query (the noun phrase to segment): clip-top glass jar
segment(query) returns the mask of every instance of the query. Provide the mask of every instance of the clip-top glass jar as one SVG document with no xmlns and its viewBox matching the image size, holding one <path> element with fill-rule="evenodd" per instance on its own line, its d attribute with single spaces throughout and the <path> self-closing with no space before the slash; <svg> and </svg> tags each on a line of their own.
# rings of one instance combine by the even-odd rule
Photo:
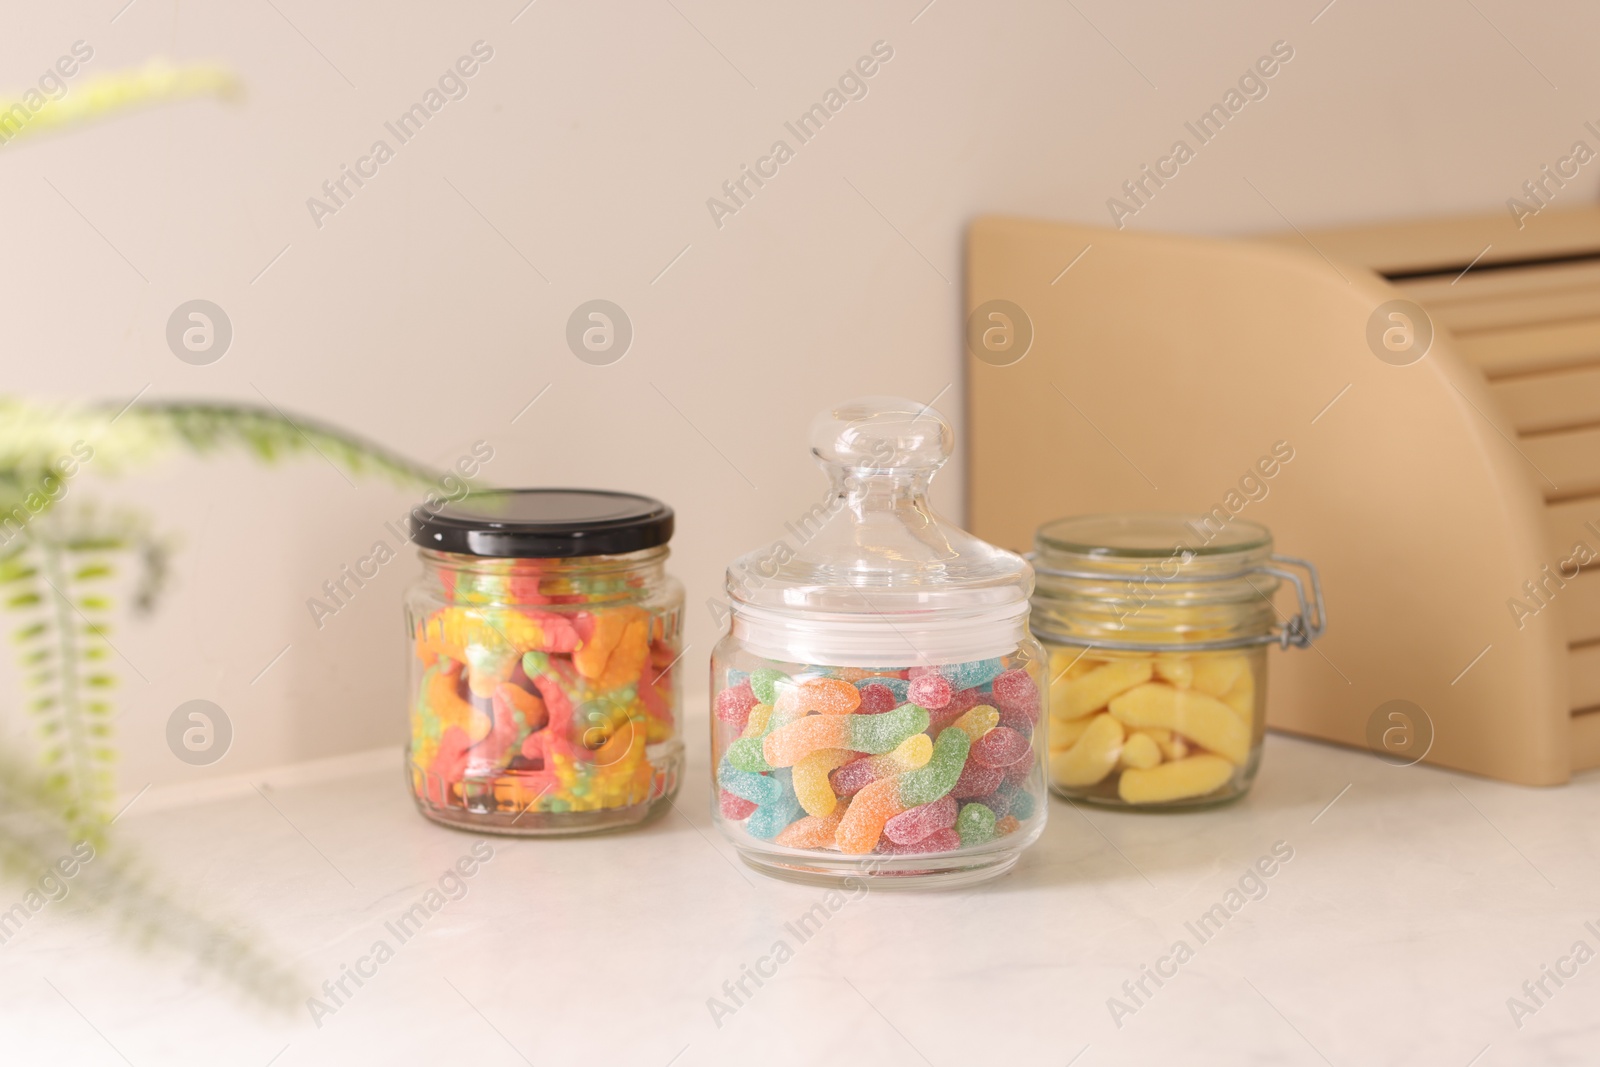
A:
<svg viewBox="0 0 1600 1067">
<path fill-rule="evenodd" d="M 1033 572 L 1027 562 L 939 519 L 925 499 L 930 480 L 952 451 L 953 431 L 942 415 L 912 400 L 867 397 L 822 413 L 812 428 L 812 451 L 833 482 L 828 498 L 787 527 L 783 539 L 735 561 L 726 574 L 732 625 L 712 657 L 714 817 L 748 864 L 772 874 L 821 882 L 853 876 L 925 884 L 973 881 L 1005 872 L 1042 830 L 1045 814 L 1042 756 L 1035 733 L 1041 711 L 1041 650 L 1026 629 Z"/>
<path fill-rule="evenodd" d="M 680 654 L 683 590 L 664 570 L 674 519 L 671 508 L 647 497 L 592 490 L 526 489 L 475 493 L 434 513 L 414 512 L 411 532 L 426 573 L 407 595 L 408 634 L 412 650 L 408 778 L 419 810 L 429 819 L 478 831 L 533 835 L 568 834 L 617 828 L 641 822 L 678 789 L 684 758 L 677 722 L 681 691 L 673 668 Z"/>
<path fill-rule="evenodd" d="M 1154 809 L 1204 806 L 1234 799 L 1248 791 L 1259 765 L 1264 728 L 1268 645 L 1307 647 L 1324 629 L 1323 603 L 1316 570 L 1309 562 L 1273 554 L 1273 539 L 1266 527 L 1238 518 L 1219 525 L 1213 517 L 1134 514 L 1067 518 L 1048 523 L 1037 531 L 1034 560 L 1039 577 L 1031 626 L 1049 652 L 1049 768 L 1052 788 L 1069 798 L 1110 805 Z M 1283 580 L 1294 585 L 1300 612 L 1282 623 L 1272 598 Z M 1308 583 L 1283 563 L 1306 571 Z"/>
</svg>

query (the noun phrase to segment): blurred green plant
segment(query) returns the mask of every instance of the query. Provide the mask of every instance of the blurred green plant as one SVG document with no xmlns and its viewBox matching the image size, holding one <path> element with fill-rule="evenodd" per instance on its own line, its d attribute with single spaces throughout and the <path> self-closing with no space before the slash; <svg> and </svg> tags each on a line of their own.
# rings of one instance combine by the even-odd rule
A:
<svg viewBox="0 0 1600 1067">
<path fill-rule="evenodd" d="M 153 531 L 150 516 L 127 508 L 109 509 L 67 493 L 67 483 L 88 464 L 97 474 L 114 475 L 174 452 L 206 456 L 239 451 L 267 463 L 312 453 L 354 475 L 377 475 L 403 487 L 430 487 L 440 475 L 336 428 L 256 406 L 197 402 L 147 402 L 124 406 L 44 405 L 0 396 L 0 608 L 14 619 L 12 635 L 21 675 L 21 704 L 34 723 L 38 750 L 34 761 L 0 755 L 0 875 L 27 882 L 81 842 L 89 842 L 99 858 L 84 867 L 71 900 L 105 912 L 142 941 L 181 946 L 268 999 L 282 999 L 288 973 L 224 924 L 206 920 L 158 888 L 128 849 L 112 842 L 115 747 L 112 693 L 118 686 L 117 653 L 111 639 L 118 608 L 110 589 L 129 559 L 134 565 L 131 609 L 145 615 L 156 609 L 169 570 L 170 545 Z"/>
</svg>

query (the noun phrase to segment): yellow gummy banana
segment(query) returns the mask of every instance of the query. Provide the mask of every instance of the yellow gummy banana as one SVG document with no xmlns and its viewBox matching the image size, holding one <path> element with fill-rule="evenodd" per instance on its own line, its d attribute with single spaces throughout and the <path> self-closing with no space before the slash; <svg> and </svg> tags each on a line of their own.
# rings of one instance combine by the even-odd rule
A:
<svg viewBox="0 0 1600 1067">
<path fill-rule="evenodd" d="M 1093 717 L 1082 717 L 1074 720 L 1052 720 L 1048 727 L 1048 745 L 1051 753 L 1065 751 L 1073 746 L 1087 729 Z"/>
<path fill-rule="evenodd" d="M 1119 768 L 1148 769 L 1162 763 L 1163 753 L 1157 743 L 1149 734 L 1137 731 L 1126 737 L 1119 760 Z"/>
<path fill-rule="evenodd" d="M 1113 697 L 1150 680 L 1153 673 L 1153 662 L 1148 658 L 1116 660 L 1095 668 L 1076 679 L 1066 680 L 1058 687 L 1052 687 L 1051 714 L 1060 719 L 1075 719 L 1092 713 L 1106 706 Z M 1061 689 L 1060 700 L 1056 698 L 1055 688 Z"/>
<path fill-rule="evenodd" d="M 1233 765 L 1221 757 L 1202 754 L 1166 763 L 1147 769 L 1125 769 L 1120 776 L 1118 790 L 1121 799 L 1130 804 L 1166 803 L 1177 800 L 1203 796 L 1216 790 L 1228 781 L 1233 773 Z"/>
<path fill-rule="evenodd" d="M 1193 662 L 1186 657 L 1171 655 L 1160 655 L 1155 657 L 1153 666 L 1155 674 L 1180 689 L 1189 689 L 1193 684 L 1195 669 Z"/>
<path fill-rule="evenodd" d="M 1232 708 L 1211 696 L 1195 690 L 1178 690 L 1161 683 L 1147 683 L 1114 697 L 1109 704 L 1110 714 L 1130 728 L 1156 727 L 1169 729 L 1236 764 L 1242 764 L 1247 759 L 1252 733 Z"/>
<path fill-rule="evenodd" d="M 1063 787 L 1085 787 L 1099 783 L 1115 768 L 1123 746 L 1124 730 L 1120 721 L 1108 714 L 1092 716 L 1080 739 L 1069 749 L 1051 757 L 1052 779 Z"/>
<path fill-rule="evenodd" d="M 1240 673 L 1232 686 L 1222 697 L 1222 701 L 1233 709 L 1248 725 L 1252 722 L 1255 711 L 1255 697 L 1256 693 L 1253 671 L 1246 669 Z"/>
<path fill-rule="evenodd" d="M 1236 682 L 1241 672 L 1248 672 L 1248 664 L 1244 656 L 1236 654 L 1218 655 L 1196 655 L 1193 660 L 1193 674 L 1192 687 L 1219 699 L 1225 695 Z"/>
</svg>

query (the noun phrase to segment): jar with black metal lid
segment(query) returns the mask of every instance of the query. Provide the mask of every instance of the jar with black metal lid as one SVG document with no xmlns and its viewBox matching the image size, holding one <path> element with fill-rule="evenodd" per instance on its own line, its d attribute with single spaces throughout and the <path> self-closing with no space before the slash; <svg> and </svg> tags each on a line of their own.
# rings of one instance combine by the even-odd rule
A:
<svg viewBox="0 0 1600 1067">
<path fill-rule="evenodd" d="M 525 489 L 474 493 L 456 504 L 413 512 L 411 535 L 424 565 L 424 576 L 407 594 L 411 708 L 406 764 L 409 784 L 420 812 L 434 821 L 481 831 L 528 835 L 568 834 L 619 828 L 641 822 L 678 790 L 684 759 L 678 721 L 681 688 L 675 670 L 680 653 L 684 590 L 664 569 L 675 517 L 669 507 L 645 496 L 593 490 Z"/>
</svg>

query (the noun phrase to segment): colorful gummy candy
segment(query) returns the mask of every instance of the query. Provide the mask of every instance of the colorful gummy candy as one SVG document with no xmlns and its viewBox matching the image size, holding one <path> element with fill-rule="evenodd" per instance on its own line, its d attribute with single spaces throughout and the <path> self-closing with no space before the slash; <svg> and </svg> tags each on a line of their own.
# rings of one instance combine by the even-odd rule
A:
<svg viewBox="0 0 1600 1067">
<path fill-rule="evenodd" d="M 638 579 L 578 576 L 554 561 L 516 559 L 479 565 L 446 580 L 446 605 L 414 620 L 413 649 L 422 671 L 412 706 L 409 760 L 414 791 L 426 806 L 521 817 L 529 813 L 547 816 L 631 807 L 649 802 L 675 789 L 672 772 L 651 762 L 651 746 L 676 738 L 673 668 L 679 656 L 677 624 L 672 616 L 636 605 Z M 759 808 L 728 790 L 721 803 L 727 817 L 754 818 Z M 727 695 L 727 715 L 747 718 L 754 701 Z"/>
<path fill-rule="evenodd" d="M 1025 665 L 998 658 L 932 667 L 875 670 L 810 666 L 785 671 L 768 665 L 747 672 L 719 669 L 713 721 L 717 758 L 718 814 L 723 823 L 741 824 L 751 836 L 794 850 L 910 856 L 973 848 L 1017 831 L 1040 810 L 1033 735 L 1041 710 L 1040 688 Z"/>
</svg>

